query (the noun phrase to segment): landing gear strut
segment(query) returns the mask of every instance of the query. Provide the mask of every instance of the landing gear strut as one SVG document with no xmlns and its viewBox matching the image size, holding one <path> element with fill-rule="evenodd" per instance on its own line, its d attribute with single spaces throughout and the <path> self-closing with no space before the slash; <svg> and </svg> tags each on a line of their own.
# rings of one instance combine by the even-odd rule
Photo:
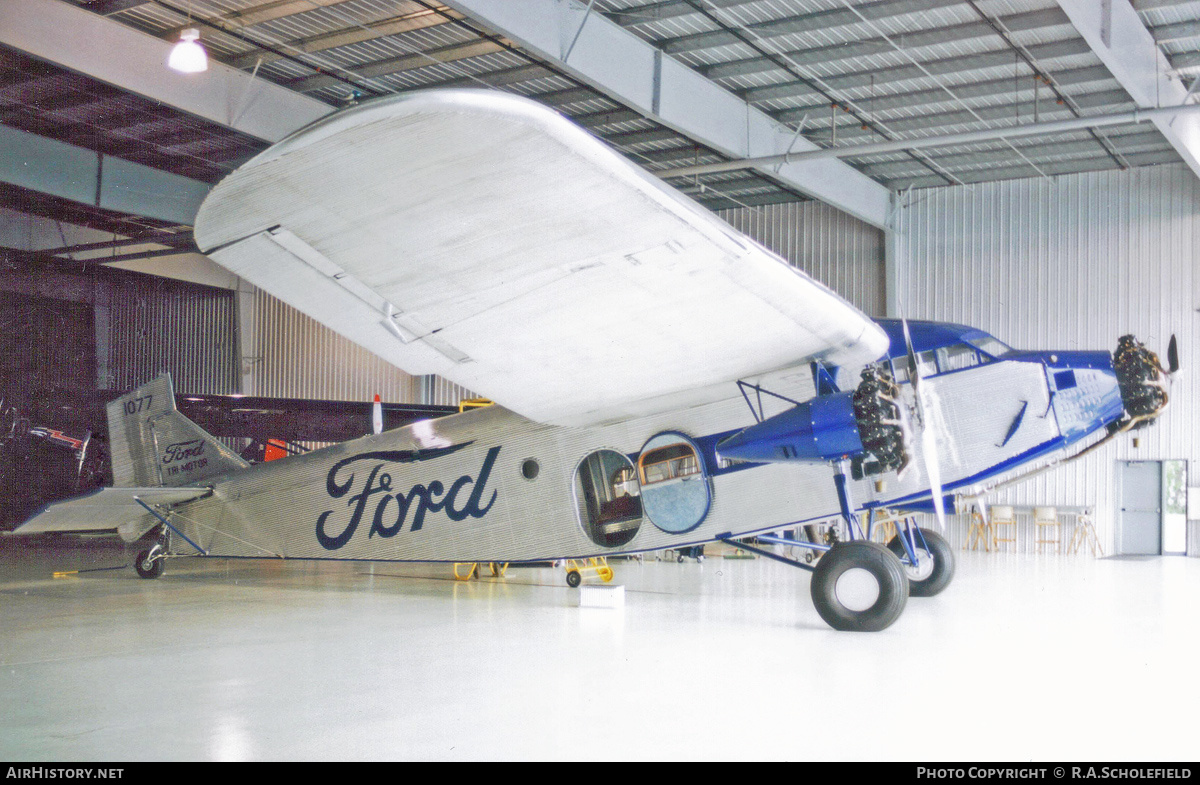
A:
<svg viewBox="0 0 1200 785">
<path fill-rule="evenodd" d="M 944 538 L 936 532 L 929 529 L 919 528 L 914 525 L 908 527 L 889 542 L 887 548 L 899 558 L 908 577 L 910 596 L 927 597 L 936 595 L 948 586 L 954 574 L 955 562 L 953 551 Z"/>
<path fill-rule="evenodd" d="M 815 567 L 735 539 L 727 532 L 717 535 L 717 540 L 813 573 L 811 588 L 813 603 L 824 622 L 836 630 L 859 632 L 877 632 L 888 627 L 898 619 L 908 601 L 908 578 L 897 556 L 878 543 L 867 540 L 851 540 L 824 546 L 758 535 L 756 540 L 772 544 L 796 545 L 825 551 Z"/>
</svg>

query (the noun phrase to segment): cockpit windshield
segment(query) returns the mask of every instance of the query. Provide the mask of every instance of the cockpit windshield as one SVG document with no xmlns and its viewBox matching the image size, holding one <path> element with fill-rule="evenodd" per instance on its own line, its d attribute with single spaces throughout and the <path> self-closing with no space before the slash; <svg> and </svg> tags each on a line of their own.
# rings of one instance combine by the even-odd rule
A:
<svg viewBox="0 0 1200 785">
<path fill-rule="evenodd" d="M 984 335 L 982 336 L 967 338 L 966 340 L 991 359 L 998 359 L 1013 349 L 992 336 Z"/>
</svg>

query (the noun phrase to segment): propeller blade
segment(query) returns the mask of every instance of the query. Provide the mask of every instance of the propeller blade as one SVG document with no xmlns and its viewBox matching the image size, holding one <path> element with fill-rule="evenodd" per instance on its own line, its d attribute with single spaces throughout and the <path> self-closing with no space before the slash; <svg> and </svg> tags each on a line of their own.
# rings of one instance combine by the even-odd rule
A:
<svg viewBox="0 0 1200 785">
<path fill-rule="evenodd" d="M 936 401 L 931 398 L 932 391 L 922 381 L 907 319 L 902 316 L 901 321 L 906 344 L 906 350 L 909 367 L 909 378 L 912 383 L 916 402 L 918 425 L 921 431 L 922 454 L 933 500 L 934 508 L 939 531 L 946 532 L 944 497 L 940 474 L 939 455 L 936 436 L 930 415 L 936 406 Z"/>
<path fill-rule="evenodd" d="M 1173 334 L 1170 340 L 1167 353 L 1168 359 L 1168 373 L 1173 374 L 1179 370 L 1180 364 L 1178 350 L 1178 344 L 1176 336 Z"/>
<path fill-rule="evenodd" d="M 923 415 L 922 434 L 922 452 L 925 463 L 927 478 L 929 482 L 939 531 L 946 532 L 944 501 L 944 495 L 941 481 L 937 437 L 934 431 L 933 421 L 924 415 L 930 413 L 937 402 L 929 400 L 922 402 Z M 927 392 L 927 387 L 922 387 L 918 392 L 918 398 L 924 398 Z"/>
<path fill-rule="evenodd" d="M 906 351 L 908 367 L 908 378 L 916 390 L 918 386 L 920 375 L 916 355 L 914 350 L 907 320 L 902 316 L 901 320 L 906 346 Z M 918 407 L 920 406 L 920 402 L 918 398 Z"/>
</svg>

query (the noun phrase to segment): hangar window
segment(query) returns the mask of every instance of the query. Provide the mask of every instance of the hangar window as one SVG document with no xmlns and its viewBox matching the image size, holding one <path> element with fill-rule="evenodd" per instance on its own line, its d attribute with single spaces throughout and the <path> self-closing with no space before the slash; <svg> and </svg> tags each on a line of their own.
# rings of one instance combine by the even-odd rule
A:
<svg viewBox="0 0 1200 785">
<path fill-rule="evenodd" d="M 575 498 L 580 522 L 590 540 L 601 547 L 618 547 L 627 543 L 638 533 L 643 516 L 641 499 L 634 465 L 625 455 L 612 450 L 599 450 L 587 456 L 579 465 L 575 479 Z"/>
<path fill-rule="evenodd" d="M 979 364 L 978 356 L 974 347 L 964 344 L 959 344 L 938 349 L 937 354 L 938 366 L 942 373 L 965 369 Z"/>
</svg>

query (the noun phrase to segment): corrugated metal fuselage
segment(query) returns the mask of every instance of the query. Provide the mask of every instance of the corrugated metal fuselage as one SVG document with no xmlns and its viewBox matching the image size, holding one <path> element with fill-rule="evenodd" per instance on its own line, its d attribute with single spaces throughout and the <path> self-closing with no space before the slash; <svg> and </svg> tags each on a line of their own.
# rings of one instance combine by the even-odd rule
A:
<svg viewBox="0 0 1200 785">
<path fill-rule="evenodd" d="M 402 428 L 210 479 L 212 496 L 175 507 L 171 523 L 212 556 L 435 561 L 525 561 L 605 555 L 677 547 L 711 540 L 724 533 L 747 534 L 835 518 L 840 510 L 830 466 L 823 464 L 723 465 L 711 449 L 718 439 L 754 422 L 742 398 L 605 426 L 573 428 L 537 424 L 496 406 Z M 1064 445 L 1046 369 L 1042 362 L 995 362 L 926 380 L 935 398 L 942 482 L 948 487 L 1014 467 Z M 697 447 L 699 470 L 656 498 L 673 499 L 690 492 L 693 520 L 657 519 L 650 488 L 629 482 L 640 454 L 682 441 Z M 890 475 L 882 492 L 867 480 L 850 484 L 855 506 L 909 499 L 928 490 L 918 438 L 913 462 L 903 479 Z M 619 499 L 595 500 L 589 481 L 642 499 L 618 518 L 613 539 L 598 535 L 597 510 L 617 507 Z M 811 380 L 792 379 L 793 388 L 807 386 L 811 396 Z M 175 551 L 191 550 L 175 538 Z M 1072 439 L 1083 438 L 1074 420 Z M 587 459 L 603 451 L 607 461 Z"/>
</svg>

